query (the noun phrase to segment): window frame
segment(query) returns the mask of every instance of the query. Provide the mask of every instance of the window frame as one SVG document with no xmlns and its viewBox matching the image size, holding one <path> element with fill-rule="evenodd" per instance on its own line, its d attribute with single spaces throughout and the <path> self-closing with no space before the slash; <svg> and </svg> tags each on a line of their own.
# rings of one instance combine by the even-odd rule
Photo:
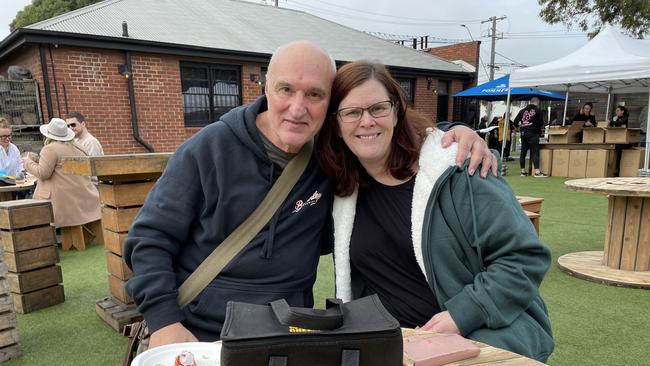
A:
<svg viewBox="0 0 650 366">
<path fill-rule="evenodd" d="M 181 61 L 180 64 L 180 77 L 183 111 L 184 127 L 204 127 L 217 120 L 228 111 L 243 104 L 243 88 L 241 76 L 242 74 L 240 65 Z M 185 105 L 185 95 L 192 95 L 207 96 L 208 100 L 208 118 L 203 120 L 189 119 L 187 109 L 193 107 Z M 213 76 L 219 71 L 234 71 L 238 94 L 216 94 L 214 86 L 218 79 Z M 189 80 L 202 80 L 207 81 L 207 85 L 208 93 L 186 93 L 184 90 L 184 83 Z M 208 79 L 201 79 L 187 78 L 183 72 L 190 68 L 199 69 L 203 69 Z M 233 106 L 225 105 L 217 105 L 217 96 L 233 97 L 237 97 L 237 105 Z M 222 113 L 217 112 L 221 109 L 227 109 Z"/>
</svg>

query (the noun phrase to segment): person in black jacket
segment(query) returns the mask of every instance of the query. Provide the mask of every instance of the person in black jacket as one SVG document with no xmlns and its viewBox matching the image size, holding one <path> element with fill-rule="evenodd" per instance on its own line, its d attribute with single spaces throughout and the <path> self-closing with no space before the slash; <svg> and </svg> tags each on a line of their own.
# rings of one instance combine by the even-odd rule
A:
<svg viewBox="0 0 650 366">
<path fill-rule="evenodd" d="M 521 137 L 521 151 L 520 160 L 521 176 L 526 176 L 528 175 L 525 169 L 525 161 L 527 153 L 530 149 L 530 159 L 534 167 L 534 177 L 547 177 L 539 170 L 540 164 L 539 158 L 540 152 L 539 138 L 543 134 L 544 124 L 541 111 L 538 107 L 540 100 L 536 97 L 532 97 L 528 105 L 518 113 L 514 121 L 514 126 L 520 129 Z"/>
<path fill-rule="evenodd" d="M 612 127 L 627 127 L 628 119 L 628 115 L 629 115 L 626 107 L 620 105 L 615 109 L 615 114 L 612 118 L 610 123 Z"/>
<path fill-rule="evenodd" d="M 584 127 L 596 127 L 596 119 L 594 114 L 592 113 L 593 109 L 593 104 L 590 102 L 586 102 L 581 108 L 578 114 L 573 117 L 572 122 L 579 121 L 584 121 Z"/>
</svg>

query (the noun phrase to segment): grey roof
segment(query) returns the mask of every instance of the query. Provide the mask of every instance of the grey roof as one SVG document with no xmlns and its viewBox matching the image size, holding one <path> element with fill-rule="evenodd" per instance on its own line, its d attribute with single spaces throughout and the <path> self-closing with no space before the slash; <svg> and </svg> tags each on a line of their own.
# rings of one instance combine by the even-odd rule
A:
<svg viewBox="0 0 650 366">
<path fill-rule="evenodd" d="M 349 61 L 361 59 L 375 60 L 391 66 L 429 70 L 468 73 L 462 67 L 429 54 L 396 44 L 300 11 L 234 0 L 107 0 L 25 27 L 33 29 L 122 38 L 122 22 L 127 20 L 130 39 L 248 52 L 271 54 L 279 46 L 293 40 L 304 39 L 314 41 L 328 51 L 337 61 Z"/>
</svg>

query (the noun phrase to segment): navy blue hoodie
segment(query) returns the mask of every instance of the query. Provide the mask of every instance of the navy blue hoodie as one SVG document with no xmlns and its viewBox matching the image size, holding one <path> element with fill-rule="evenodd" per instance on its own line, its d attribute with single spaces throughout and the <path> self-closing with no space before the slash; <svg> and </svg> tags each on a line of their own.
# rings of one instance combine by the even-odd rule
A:
<svg viewBox="0 0 650 366">
<path fill-rule="evenodd" d="M 256 115 L 266 110 L 266 97 L 261 97 L 252 104 L 233 109 L 218 121 L 204 128 L 180 146 L 170 160 L 162 176 L 153 187 L 133 224 L 125 241 L 124 258 L 134 274 L 125 286 L 153 331 L 180 320 L 201 342 L 218 340 L 225 315 L 226 302 L 230 300 L 262 304 L 284 297 L 292 306 L 313 307 L 312 286 L 314 282 L 323 238 L 329 239 L 328 217 L 331 211 L 332 194 L 330 185 L 312 157 L 306 170 L 279 211 L 251 242 L 191 304 L 181 310 L 176 303 L 178 287 L 214 249 L 258 206 L 281 173 L 281 168 L 268 158 L 255 123 Z"/>
</svg>

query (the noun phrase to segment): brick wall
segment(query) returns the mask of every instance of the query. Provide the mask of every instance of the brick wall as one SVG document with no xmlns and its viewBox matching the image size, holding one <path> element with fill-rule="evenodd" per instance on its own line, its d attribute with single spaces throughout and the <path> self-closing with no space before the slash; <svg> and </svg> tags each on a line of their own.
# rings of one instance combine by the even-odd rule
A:
<svg viewBox="0 0 650 366">
<path fill-rule="evenodd" d="M 437 97 L 434 91 L 436 85 L 436 80 L 432 80 L 431 88 L 427 90 L 427 77 L 419 77 L 415 79 L 415 92 L 414 109 L 421 113 L 435 122 L 437 113 Z"/>
<path fill-rule="evenodd" d="M 39 84 L 43 114 L 46 121 L 53 117 L 64 117 L 68 112 L 79 111 L 87 117 L 89 131 L 98 138 L 107 154 L 132 153 L 143 153 L 147 150 L 133 138 L 127 79 L 118 73 L 117 66 L 126 62 L 124 51 L 51 46 L 51 51 L 46 47 L 46 58 L 52 103 L 53 116 L 48 116 L 38 46 L 28 46 L 0 65 L 0 73 L 6 73 L 8 65 L 19 64 L 29 68 Z M 230 61 L 149 54 L 132 53 L 132 72 L 140 136 L 158 152 L 174 151 L 180 144 L 201 129 L 196 127 L 185 127 L 184 123 L 180 74 L 180 61 L 234 64 Z M 261 75 L 262 64 L 239 64 L 241 68 L 242 102 L 249 103 L 261 94 L 263 88 L 256 82 L 250 80 L 250 74 Z"/>
<path fill-rule="evenodd" d="M 458 60 L 463 60 L 477 68 L 479 64 L 480 41 L 473 41 L 471 42 L 461 43 L 427 49 L 426 51 L 431 54 L 449 61 Z"/>
</svg>

